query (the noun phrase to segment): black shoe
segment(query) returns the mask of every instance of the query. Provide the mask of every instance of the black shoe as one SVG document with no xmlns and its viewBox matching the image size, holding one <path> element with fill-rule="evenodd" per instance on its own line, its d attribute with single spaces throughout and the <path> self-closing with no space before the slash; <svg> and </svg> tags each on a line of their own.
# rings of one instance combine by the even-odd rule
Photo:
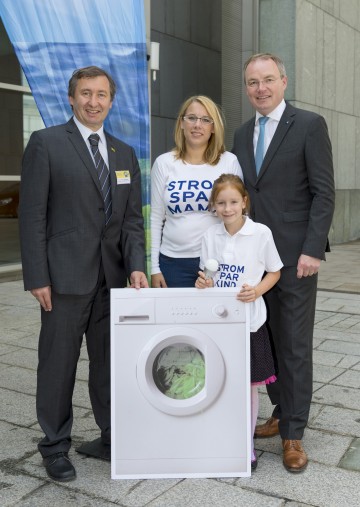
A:
<svg viewBox="0 0 360 507">
<path fill-rule="evenodd" d="M 51 455 L 47 457 L 43 458 L 43 463 L 46 469 L 47 474 L 51 479 L 62 482 L 65 482 L 73 480 L 76 478 L 76 473 L 75 469 L 70 460 L 67 452 L 58 452 L 58 453 Z"/>
<path fill-rule="evenodd" d="M 104 443 L 101 438 L 96 439 L 90 442 L 83 443 L 80 447 L 76 448 L 76 452 L 100 459 L 106 460 L 107 461 L 111 461 L 111 447 L 110 443 Z"/>
</svg>

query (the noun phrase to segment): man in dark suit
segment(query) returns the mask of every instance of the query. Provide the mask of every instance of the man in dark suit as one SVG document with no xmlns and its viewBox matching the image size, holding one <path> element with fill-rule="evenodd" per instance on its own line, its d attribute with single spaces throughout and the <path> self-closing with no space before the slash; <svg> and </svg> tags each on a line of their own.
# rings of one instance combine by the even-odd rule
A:
<svg viewBox="0 0 360 507">
<path fill-rule="evenodd" d="M 235 133 L 233 151 L 237 156 L 243 171 L 245 184 L 250 195 L 252 217 L 255 221 L 266 224 L 272 231 L 278 251 L 284 264 L 279 282 L 265 297 L 269 311 L 269 324 L 277 361 L 278 381 L 267 386 L 268 394 L 275 408 L 269 420 L 255 429 L 255 438 L 268 437 L 280 434 L 282 438 L 284 467 L 292 473 L 304 470 L 308 462 L 301 441 L 308 418 L 312 394 L 312 347 L 317 285 L 317 275 L 321 262 L 325 257 L 327 238 L 334 210 L 334 188 L 332 151 L 325 120 L 317 114 L 293 107 L 283 101 L 287 80 L 284 64 L 277 56 L 266 53 L 252 56 L 244 65 L 244 79 L 249 100 L 256 110 L 256 116 L 239 128 Z"/>
<path fill-rule="evenodd" d="M 94 66 L 76 70 L 69 81 L 68 96 L 74 115 L 68 123 L 33 133 L 24 152 L 20 196 L 20 232 L 24 285 L 41 304 L 41 323 L 36 405 L 39 423 L 45 434 L 38 447 L 48 474 L 53 480 L 66 481 L 74 479 L 77 474 L 67 455 L 71 444 L 72 400 L 76 370 L 83 334 L 85 333 L 89 359 L 89 392 L 95 419 L 101 431 L 101 440 L 104 446 L 110 445 L 110 288 L 126 286 L 127 277 L 134 288 L 148 287 L 145 273 L 145 253 L 141 195 L 140 169 L 133 149 L 104 131 L 103 122 L 111 109 L 116 89 L 113 79 L 103 70 Z"/>
</svg>

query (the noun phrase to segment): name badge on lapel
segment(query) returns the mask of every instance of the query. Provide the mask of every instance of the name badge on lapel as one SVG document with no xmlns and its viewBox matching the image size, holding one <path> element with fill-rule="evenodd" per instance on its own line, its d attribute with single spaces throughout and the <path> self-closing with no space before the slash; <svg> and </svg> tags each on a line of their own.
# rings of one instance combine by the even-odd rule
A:
<svg viewBox="0 0 360 507">
<path fill-rule="evenodd" d="M 117 181 L 117 185 L 124 184 L 130 184 L 131 180 L 130 175 L 130 171 L 125 170 L 123 171 L 115 171 Z"/>
</svg>

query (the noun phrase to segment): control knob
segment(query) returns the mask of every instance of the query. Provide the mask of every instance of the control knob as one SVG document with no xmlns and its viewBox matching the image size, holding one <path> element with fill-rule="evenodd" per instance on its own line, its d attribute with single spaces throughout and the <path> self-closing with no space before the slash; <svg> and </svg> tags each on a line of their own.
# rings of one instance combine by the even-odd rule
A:
<svg viewBox="0 0 360 507">
<path fill-rule="evenodd" d="M 228 314 L 228 313 L 224 305 L 218 305 L 214 307 L 213 312 L 217 317 L 223 318 L 227 316 Z"/>
</svg>

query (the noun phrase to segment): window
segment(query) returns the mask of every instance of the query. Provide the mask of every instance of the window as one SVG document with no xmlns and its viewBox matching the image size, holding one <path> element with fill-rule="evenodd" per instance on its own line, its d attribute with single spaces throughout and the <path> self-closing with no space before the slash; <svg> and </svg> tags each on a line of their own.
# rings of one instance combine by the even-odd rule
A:
<svg viewBox="0 0 360 507">
<path fill-rule="evenodd" d="M 0 21 L 0 119 L 2 127 L 0 131 L 0 268 L 11 266 L 20 262 L 20 252 L 17 214 L 18 210 L 21 163 L 23 152 L 32 131 L 39 129 L 44 127 L 32 95 L 1 20 Z"/>
</svg>

